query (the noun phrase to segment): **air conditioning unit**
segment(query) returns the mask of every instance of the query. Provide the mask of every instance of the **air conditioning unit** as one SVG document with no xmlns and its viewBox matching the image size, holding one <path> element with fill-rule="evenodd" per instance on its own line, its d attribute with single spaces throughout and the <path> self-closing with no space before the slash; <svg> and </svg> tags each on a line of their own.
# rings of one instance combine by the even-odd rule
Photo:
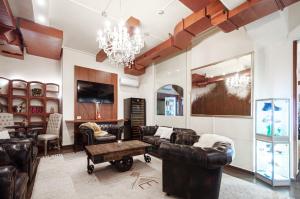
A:
<svg viewBox="0 0 300 199">
<path fill-rule="evenodd" d="M 248 0 L 220 0 L 225 7 L 229 10 L 231 10 L 246 2 Z"/>
<path fill-rule="evenodd" d="M 135 79 L 127 77 L 120 77 L 120 85 L 122 86 L 135 87 L 139 87 L 139 83 L 138 79 Z"/>
</svg>

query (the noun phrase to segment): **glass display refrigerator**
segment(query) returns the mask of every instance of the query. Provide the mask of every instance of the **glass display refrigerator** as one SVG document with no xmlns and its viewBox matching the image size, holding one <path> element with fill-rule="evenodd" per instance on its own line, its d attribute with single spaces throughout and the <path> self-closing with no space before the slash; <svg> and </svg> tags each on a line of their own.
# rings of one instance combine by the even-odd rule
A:
<svg viewBox="0 0 300 199">
<path fill-rule="evenodd" d="M 289 99 L 262 99 L 260 100 L 256 100 L 255 130 L 256 132 L 256 177 L 269 184 L 273 186 L 290 186 L 290 117 L 290 103 Z"/>
</svg>

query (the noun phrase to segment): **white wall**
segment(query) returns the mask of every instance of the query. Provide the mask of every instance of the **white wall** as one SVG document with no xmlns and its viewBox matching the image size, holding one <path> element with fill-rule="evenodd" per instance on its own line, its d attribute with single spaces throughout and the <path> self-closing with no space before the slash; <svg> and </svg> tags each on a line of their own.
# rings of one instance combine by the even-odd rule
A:
<svg viewBox="0 0 300 199">
<path fill-rule="evenodd" d="M 74 66 L 76 65 L 80 66 L 113 73 L 117 73 L 119 79 L 121 76 L 125 76 L 122 67 L 119 68 L 110 64 L 106 61 L 102 63 L 96 62 L 96 55 L 91 54 L 68 48 L 64 48 L 62 60 L 63 78 L 62 84 L 63 86 L 63 145 L 69 145 L 73 144 L 74 140 L 74 131 L 72 123 L 66 123 L 65 120 L 74 120 Z M 123 99 L 131 97 L 140 97 L 139 88 L 126 87 L 118 85 L 118 119 L 123 119 Z M 136 76 L 131 78 L 137 78 Z"/>
<path fill-rule="evenodd" d="M 154 125 L 155 123 L 155 111 L 153 107 L 153 105 L 155 102 L 155 90 L 154 86 L 155 78 L 155 70 L 154 72 L 155 67 L 153 66 L 151 66 L 146 69 L 146 73 L 140 77 L 140 80 L 139 93 L 142 98 L 145 98 L 146 102 L 146 125 Z"/>
<path fill-rule="evenodd" d="M 186 113 L 187 95 L 186 88 L 187 80 L 186 82 L 187 64 L 187 53 L 183 53 L 170 59 L 155 66 L 155 75 L 154 90 L 155 88 L 154 95 L 154 106 L 155 120 L 155 124 L 163 126 L 186 127 L 186 116 L 185 118 Z M 156 104 L 157 92 L 155 91 L 168 84 L 172 84 L 180 86 L 184 89 L 183 98 L 184 109 L 183 112 L 184 116 L 167 116 L 157 115 Z"/>
<path fill-rule="evenodd" d="M 188 114 L 188 128 L 195 129 L 199 134 L 206 133 L 213 133 L 226 136 L 230 138 L 235 142 L 236 152 L 236 157 L 231 165 L 251 171 L 254 171 L 254 147 L 253 120 L 252 118 L 230 117 L 193 117 Z M 203 41 L 190 50 L 191 61 L 188 65 L 188 72 L 187 76 L 188 82 L 187 92 L 191 93 L 191 75 L 190 71 L 195 68 L 213 63 L 231 58 L 240 55 L 251 52 L 255 49 L 253 43 L 244 28 L 227 34 L 222 32 L 219 32 Z M 188 105 L 188 113 L 190 113 L 190 108 Z M 255 78 L 254 79 L 254 85 L 256 85 Z M 256 70 L 256 64 L 254 70 Z M 253 105 L 254 101 L 252 101 Z"/>
<path fill-rule="evenodd" d="M 185 100 L 186 108 L 186 112 L 182 121 L 186 120 L 185 127 L 196 130 L 198 134 L 207 133 L 213 133 L 223 135 L 229 137 L 234 140 L 236 149 L 236 158 L 231 165 L 251 171 L 255 171 L 255 146 L 254 119 L 251 117 L 247 118 L 231 117 L 195 117 L 190 115 L 191 69 L 220 61 L 250 52 L 254 52 L 254 62 L 253 79 L 254 85 L 252 106 L 255 104 L 255 99 L 268 98 L 285 98 L 292 99 L 292 40 L 288 36 L 288 29 L 284 25 L 288 19 L 285 13 L 281 14 L 276 13 L 251 24 L 245 28 L 228 33 L 218 32 L 197 44 L 188 51 L 155 66 L 156 75 L 154 84 L 155 90 L 162 84 L 172 83 L 175 76 L 168 77 L 168 72 L 174 71 L 179 67 L 182 71 L 186 70 L 186 77 L 180 77 L 179 85 L 183 85 L 186 89 L 187 97 Z M 170 126 L 183 126 L 184 123 L 179 122 L 163 116 L 155 116 L 155 123 L 160 124 L 166 124 Z M 292 35 L 299 35 L 296 30 L 300 30 L 295 28 Z M 153 102 L 152 107 L 156 114 L 156 106 Z M 292 165 L 290 170 L 293 171 Z M 255 113 L 253 109 L 253 117 Z M 277 30 L 280 26 L 280 31 Z"/>
<path fill-rule="evenodd" d="M 0 57 L 0 76 L 10 79 L 22 79 L 26 81 L 39 81 L 45 83 L 56 83 L 61 85 L 61 65 L 60 61 L 29 55 L 25 53 L 24 60 L 22 60 L 1 56 Z"/>
</svg>

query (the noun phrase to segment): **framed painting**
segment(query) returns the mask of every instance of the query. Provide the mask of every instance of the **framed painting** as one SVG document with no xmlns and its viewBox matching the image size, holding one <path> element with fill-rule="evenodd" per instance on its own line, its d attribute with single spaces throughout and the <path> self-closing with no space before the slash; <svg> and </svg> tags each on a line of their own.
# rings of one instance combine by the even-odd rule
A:
<svg viewBox="0 0 300 199">
<path fill-rule="evenodd" d="M 205 115 L 208 116 L 231 116 L 252 117 L 252 92 L 253 84 L 252 80 L 253 64 L 253 53 L 249 53 L 244 55 L 243 55 L 219 62 L 193 69 L 191 72 L 192 89 L 191 90 L 191 116 L 198 116 Z"/>
</svg>

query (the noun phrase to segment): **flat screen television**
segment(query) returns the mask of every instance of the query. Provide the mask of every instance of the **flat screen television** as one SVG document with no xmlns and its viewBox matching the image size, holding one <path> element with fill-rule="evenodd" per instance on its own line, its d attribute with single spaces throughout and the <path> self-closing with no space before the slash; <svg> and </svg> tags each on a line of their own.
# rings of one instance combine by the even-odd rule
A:
<svg viewBox="0 0 300 199">
<path fill-rule="evenodd" d="M 113 104 L 114 102 L 114 85 L 108 84 L 91 82 L 87 81 L 78 80 L 77 83 L 77 101 L 80 103 L 96 103 L 109 104 Z"/>
</svg>

